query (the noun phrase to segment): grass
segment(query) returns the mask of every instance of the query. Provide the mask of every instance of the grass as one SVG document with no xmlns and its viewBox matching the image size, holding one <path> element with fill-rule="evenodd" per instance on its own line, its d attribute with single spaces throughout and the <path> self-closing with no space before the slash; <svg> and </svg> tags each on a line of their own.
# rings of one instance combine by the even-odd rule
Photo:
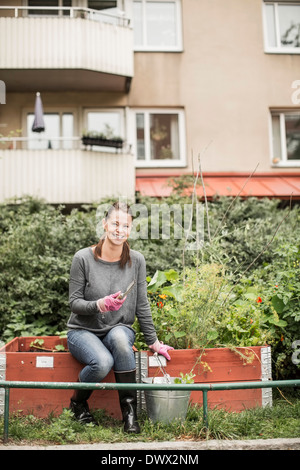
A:
<svg viewBox="0 0 300 470">
<path fill-rule="evenodd" d="M 293 438 L 300 437 L 300 399 L 295 396 L 291 398 L 280 397 L 274 398 L 272 407 L 249 409 L 238 413 L 226 411 L 222 409 L 209 410 L 209 428 L 204 430 L 202 422 L 202 408 L 193 406 L 189 408 L 187 418 L 184 423 L 174 422 L 167 425 L 159 423 L 153 424 L 144 413 L 140 418 L 141 434 L 132 436 L 123 433 L 120 421 L 107 416 L 103 410 L 98 410 L 93 413 L 99 425 L 82 425 L 75 421 L 70 410 L 65 409 L 59 417 L 50 416 L 46 419 L 37 418 L 32 415 L 23 416 L 19 415 L 11 415 L 9 421 L 9 444 L 78 444 L 102 442 L 113 443 L 117 442 L 194 440 L 215 439 L 254 439 Z M 3 437 L 3 417 L 0 422 L 0 436 Z"/>
</svg>

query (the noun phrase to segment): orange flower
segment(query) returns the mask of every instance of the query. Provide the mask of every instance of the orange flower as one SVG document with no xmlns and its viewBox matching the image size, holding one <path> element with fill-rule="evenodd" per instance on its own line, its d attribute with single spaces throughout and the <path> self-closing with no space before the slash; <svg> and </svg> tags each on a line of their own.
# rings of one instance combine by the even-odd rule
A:
<svg viewBox="0 0 300 470">
<path fill-rule="evenodd" d="M 251 325 L 253 323 L 253 319 L 251 317 L 250 322 Z"/>
<path fill-rule="evenodd" d="M 256 300 L 257 303 L 262 303 L 262 298 L 260 297 L 259 296 Z"/>
<path fill-rule="evenodd" d="M 160 298 L 165 300 L 167 297 L 167 295 L 165 294 L 160 294 L 159 296 Z"/>
<path fill-rule="evenodd" d="M 163 304 L 160 300 L 160 302 L 157 302 L 157 306 L 160 308 L 163 308 Z"/>
</svg>

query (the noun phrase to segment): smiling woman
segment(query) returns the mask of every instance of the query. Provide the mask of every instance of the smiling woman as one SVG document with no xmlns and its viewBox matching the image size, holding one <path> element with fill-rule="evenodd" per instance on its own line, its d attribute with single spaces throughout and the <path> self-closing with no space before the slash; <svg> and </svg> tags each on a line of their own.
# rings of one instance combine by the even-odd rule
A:
<svg viewBox="0 0 300 470">
<path fill-rule="evenodd" d="M 146 265 L 142 254 L 129 248 L 128 239 L 132 225 L 132 218 L 130 207 L 126 204 L 117 202 L 111 206 L 102 221 L 104 234 L 97 245 L 79 250 L 75 255 L 71 266 L 69 295 L 71 314 L 68 323 L 68 346 L 71 353 L 79 362 L 85 365 L 79 375 L 79 381 L 88 383 L 101 382 L 113 367 L 116 383 L 136 383 L 136 366 L 133 348 L 135 333 L 132 327 L 136 316 L 148 347 L 170 359 L 168 349 L 174 349 L 162 344 L 158 341 L 147 296 Z M 137 403 L 136 390 L 119 390 L 119 398 L 124 424 L 124 431 L 132 433 L 140 432 L 136 411 Z M 93 418 L 89 411 L 87 401 L 91 394 L 92 390 L 75 390 L 71 400 L 70 407 L 78 421 L 85 423 L 93 422 Z M 133 288 L 120 299 L 120 294 L 126 291 L 131 282 L 135 280 Z"/>
<path fill-rule="evenodd" d="M 120 267 L 123 268 L 127 262 L 131 264 L 129 243 L 127 241 L 131 230 L 133 217 L 130 208 L 127 204 L 116 202 L 108 210 L 103 221 L 104 234 L 94 249 L 94 255 L 96 259 L 101 258 L 107 261 L 116 261 L 120 260 Z"/>
</svg>

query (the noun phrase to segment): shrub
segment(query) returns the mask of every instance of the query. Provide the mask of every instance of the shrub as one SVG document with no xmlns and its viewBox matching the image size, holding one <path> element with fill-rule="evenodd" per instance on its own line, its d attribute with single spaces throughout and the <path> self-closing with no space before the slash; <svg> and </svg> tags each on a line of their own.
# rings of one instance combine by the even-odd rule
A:
<svg viewBox="0 0 300 470">
<path fill-rule="evenodd" d="M 250 345 L 269 343 L 273 347 L 274 375 L 278 378 L 295 376 L 299 371 L 299 366 L 291 360 L 295 342 L 300 340 L 299 314 L 300 212 L 299 207 L 280 209 L 278 201 L 252 198 L 233 201 L 229 198 L 220 198 L 208 204 L 210 240 L 206 218 L 204 243 L 199 251 L 186 251 L 183 259 L 184 240 L 175 238 L 172 229 L 170 239 L 131 240 L 131 248 L 142 251 L 146 259 L 150 279 L 158 272 L 157 276 L 149 287 L 149 298 L 158 335 L 161 340 L 178 348 L 201 345 L 213 346 L 219 344 Z M 53 207 L 39 200 L 25 198 L 20 201 L 13 201 L 0 205 L 0 290 L 1 294 L 0 315 L 0 334 L 3 341 L 22 335 L 50 335 L 65 329 L 70 310 L 68 303 L 69 270 L 74 253 L 79 249 L 97 242 L 96 225 L 96 206 L 83 207 L 67 213 L 63 207 Z M 163 201 L 145 198 L 138 201 L 147 204 L 151 218 L 151 203 L 178 204 L 190 203 L 190 199 L 174 195 Z M 143 339 L 138 330 L 137 344 L 144 348 Z M 174 225 L 172 218 L 169 224 Z"/>
<path fill-rule="evenodd" d="M 2 205 L 1 210 L 1 224 L 2 229 L 0 249 L 0 289 L 1 293 L 0 316 L 0 329 L 3 341 L 20 335 L 50 335 L 61 329 L 65 329 L 66 321 L 69 315 L 68 292 L 69 273 L 71 261 L 75 251 L 95 241 L 94 232 L 94 225 L 88 212 L 73 211 L 69 216 L 63 215 L 61 208 L 56 209 L 39 201 L 27 199 L 17 206 Z"/>
</svg>

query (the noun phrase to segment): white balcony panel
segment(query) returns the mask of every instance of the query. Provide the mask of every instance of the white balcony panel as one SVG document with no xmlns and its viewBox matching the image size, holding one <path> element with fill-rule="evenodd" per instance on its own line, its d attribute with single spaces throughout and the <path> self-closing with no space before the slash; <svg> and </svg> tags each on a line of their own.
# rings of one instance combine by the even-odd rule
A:
<svg viewBox="0 0 300 470">
<path fill-rule="evenodd" d="M 118 153 L 108 153 L 80 150 L 0 150 L 0 203 L 10 198 L 21 197 L 28 195 L 44 199 L 50 203 L 62 203 L 69 204 L 97 202 L 104 197 L 117 197 L 121 196 L 133 201 L 135 192 L 135 172 L 133 155 Z"/>
<path fill-rule="evenodd" d="M 36 18 L 24 17 L 15 18 L 0 17 L 0 69 L 84 69 L 129 77 L 133 77 L 133 33 L 130 27 L 117 25 L 80 18 L 58 18 L 40 17 Z"/>
</svg>

